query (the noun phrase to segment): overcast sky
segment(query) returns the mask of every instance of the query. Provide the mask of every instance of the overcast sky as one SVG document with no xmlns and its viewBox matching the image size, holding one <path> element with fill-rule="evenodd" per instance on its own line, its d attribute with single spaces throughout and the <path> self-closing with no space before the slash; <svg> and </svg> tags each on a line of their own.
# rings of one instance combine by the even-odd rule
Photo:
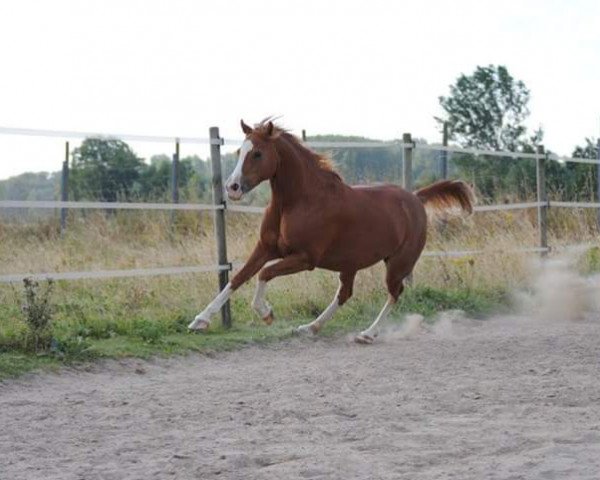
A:
<svg viewBox="0 0 600 480">
<path fill-rule="evenodd" d="M 565 156 L 586 137 L 597 136 L 600 129 L 600 0 L 444 1 L 268 1 L 103 0 L 99 1 L 55 0 L 51 1 L 3 0 L 0 4 L 0 126 L 183 136 L 206 136 L 209 126 L 218 125 L 225 137 L 240 137 L 239 118 L 251 123 L 271 114 L 281 115 L 284 125 L 296 132 L 353 134 L 385 139 L 398 138 L 405 131 L 434 143 L 440 136 L 432 116 L 440 114 L 437 96 L 446 94 L 449 86 L 460 73 L 471 73 L 477 65 L 502 64 L 531 89 L 530 127 L 543 126 L 546 146 Z M 23 171 L 59 170 L 64 148 L 61 141 L 0 135 L 0 179 Z M 173 152 L 170 145 L 131 144 L 142 155 Z M 207 154 L 204 147 L 184 147 L 182 153 Z"/>
</svg>

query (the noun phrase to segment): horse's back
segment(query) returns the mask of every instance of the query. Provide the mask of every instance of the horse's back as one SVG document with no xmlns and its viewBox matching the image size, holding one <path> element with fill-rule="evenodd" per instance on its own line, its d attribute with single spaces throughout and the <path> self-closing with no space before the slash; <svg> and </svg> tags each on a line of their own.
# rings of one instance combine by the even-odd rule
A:
<svg viewBox="0 0 600 480">
<path fill-rule="evenodd" d="M 424 227 L 426 224 L 426 215 L 424 207 L 422 203 L 417 196 L 396 185 L 390 184 L 378 184 L 376 185 L 360 185 L 352 186 L 351 189 L 359 196 L 373 203 L 378 208 L 392 215 L 393 218 L 402 217 L 399 214 L 399 208 L 406 216 L 408 220 L 416 222 Z"/>
<path fill-rule="evenodd" d="M 402 249 L 408 255 L 418 257 L 424 245 L 426 233 L 426 215 L 422 203 L 416 196 L 397 186 L 389 184 L 363 186 L 361 185 L 350 187 L 343 196 L 336 197 L 340 214 L 336 216 L 336 239 L 329 247 L 323 267 L 338 270 L 337 264 L 355 259 L 357 268 L 363 268 L 393 255 Z"/>
</svg>

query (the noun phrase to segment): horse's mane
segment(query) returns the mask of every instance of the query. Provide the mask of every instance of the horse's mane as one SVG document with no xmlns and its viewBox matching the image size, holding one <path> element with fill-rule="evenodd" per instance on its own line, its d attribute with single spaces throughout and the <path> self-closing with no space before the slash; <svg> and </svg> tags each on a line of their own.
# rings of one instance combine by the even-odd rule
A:
<svg viewBox="0 0 600 480">
<path fill-rule="evenodd" d="M 342 182 L 341 177 L 334 167 L 333 162 L 329 156 L 324 154 L 320 154 L 311 150 L 302 143 L 300 139 L 278 124 L 274 123 L 272 117 L 267 117 L 254 126 L 254 131 L 260 135 L 268 136 L 269 123 L 273 122 L 273 130 L 271 134 L 271 138 L 284 138 L 296 150 L 304 154 L 303 156 L 308 158 L 316 166 L 321 170 L 330 174 Z"/>
</svg>

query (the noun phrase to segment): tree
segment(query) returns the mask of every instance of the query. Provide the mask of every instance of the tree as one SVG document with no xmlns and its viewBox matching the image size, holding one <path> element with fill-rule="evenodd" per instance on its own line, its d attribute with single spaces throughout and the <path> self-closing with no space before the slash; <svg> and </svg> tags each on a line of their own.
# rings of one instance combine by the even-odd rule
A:
<svg viewBox="0 0 600 480">
<path fill-rule="evenodd" d="M 542 141 L 543 132 L 540 128 L 529 135 L 524 122 L 529 115 L 528 105 L 530 93 L 523 82 L 512 77 L 506 67 L 490 65 L 485 67 L 478 66 L 471 75 L 460 75 L 455 84 L 450 87 L 450 96 L 439 96 L 439 102 L 445 113 L 445 118 L 435 118 L 439 122 L 449 122 L 450 138 L 458 142 L 462 147 L 496 150 L 520 151 L 528 153 L 535 152 L 536 145 Z M 489 157 L 479 159 L 466 155 L 454 155 L 452 159 L 458 167 L 461 174 L 473 181 L 484 196 L 495 197 L 508 192 L 517 193 L 521 198 L 535 191 L 535 167 L 532 162 L 506 158 L 491 161 Z"/>
<path fill-rule="evenodd" d="M 79 148 L 75 149 L 73 153 L 70 184 L 75 199 L 90 198 L 106 201 L 115 201 L 120 198 L 128 199 L 134 191 L 138 180 L 145 165 L 142 159 L 138 157 L 126 143 L 120 140 L 105 138 L 86 138 Z"/>
<path fill-rule="evenodd" d="M 150 158 L 150 165 L 145 165 L 141 172 L 139 180 L 139 192 L 140 196 L 146 199 L 155 199 L 167 196 L 172 188 L 172 159 L 162 153 L 161 155 L 155 155 Z M 179 187 L 181 188 L 187 185 L 194 172 L 192 162 L 196 157 L 186 157 L 179 161 Z"/>
<path fill-rule="evenodd" d="M 489 65 L 485 67 L 478 66 L 472 75 L 460 75 L 455 84 L 450 87 L 449 97 L 440 96 L 439 101 L 446 114 L 446 119 L 435 118 L 439 122 L 448 121 L 452 138 L 463 146 L 486 149 L 516 151 L 520 147 L 531 144 L 526 136 L 527 130 L 523 123 L 529 115 L 528 105 L 530 92 L 522 81 L 516 80 L 511 76 L 506 67 Z"/>
<path fill-rule="evenodd" d="M 598 197 L 599 189 L 599 183 L 600 179 L 598 173 L 598 169 L 600 169 L 600 165 L 584 164 L 573 164 L 578 178 L 577 184 L 584 188 L 579 188 L 579 193 L 587 202 L 595 198 L 595 201 L 600 201 Z M 586 138 L 584 147 L 577 146 L 574 150 L 572 156 L 574 157 L 592 159 L 600 159 L 600 139 L 594 139 Z"/>
</svg>

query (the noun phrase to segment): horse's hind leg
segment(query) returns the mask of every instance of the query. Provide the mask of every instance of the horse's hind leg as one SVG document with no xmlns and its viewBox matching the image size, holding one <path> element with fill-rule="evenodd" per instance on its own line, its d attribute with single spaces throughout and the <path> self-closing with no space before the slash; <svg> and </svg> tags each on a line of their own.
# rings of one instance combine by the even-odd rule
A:
<svg viewBox="0 0 600 480">
<path fill-rule="evenodd" d="M 294 332 L 312 335 L 317 334 L 324 324 L 332 318 L 337 309 L 341 306 L 352 296 L 353 290 L 353 285 L 356 272 L 342 272 L 339 277 L 340 281 L 340 285 L 333 300 L 330 304 L 315 320 L 308 324 L 302 325 L 296 328 Z"/>
<path fill-rule="evenodd" d="M 357 343 L 368 344 L 372 344 L 379 331 L 380 324 L 386 320 L 389 313 L 397 301 L 404 289 L 403 280 L 411 274 L 415 261 L 407 262 L 404 255 L 397 255 L 386 260 L 386 281 L 388 292 L 388 298 L 384 306 L 373 323 L 367 329 L 363 331 L 354 338 Z"/>
</svg>

